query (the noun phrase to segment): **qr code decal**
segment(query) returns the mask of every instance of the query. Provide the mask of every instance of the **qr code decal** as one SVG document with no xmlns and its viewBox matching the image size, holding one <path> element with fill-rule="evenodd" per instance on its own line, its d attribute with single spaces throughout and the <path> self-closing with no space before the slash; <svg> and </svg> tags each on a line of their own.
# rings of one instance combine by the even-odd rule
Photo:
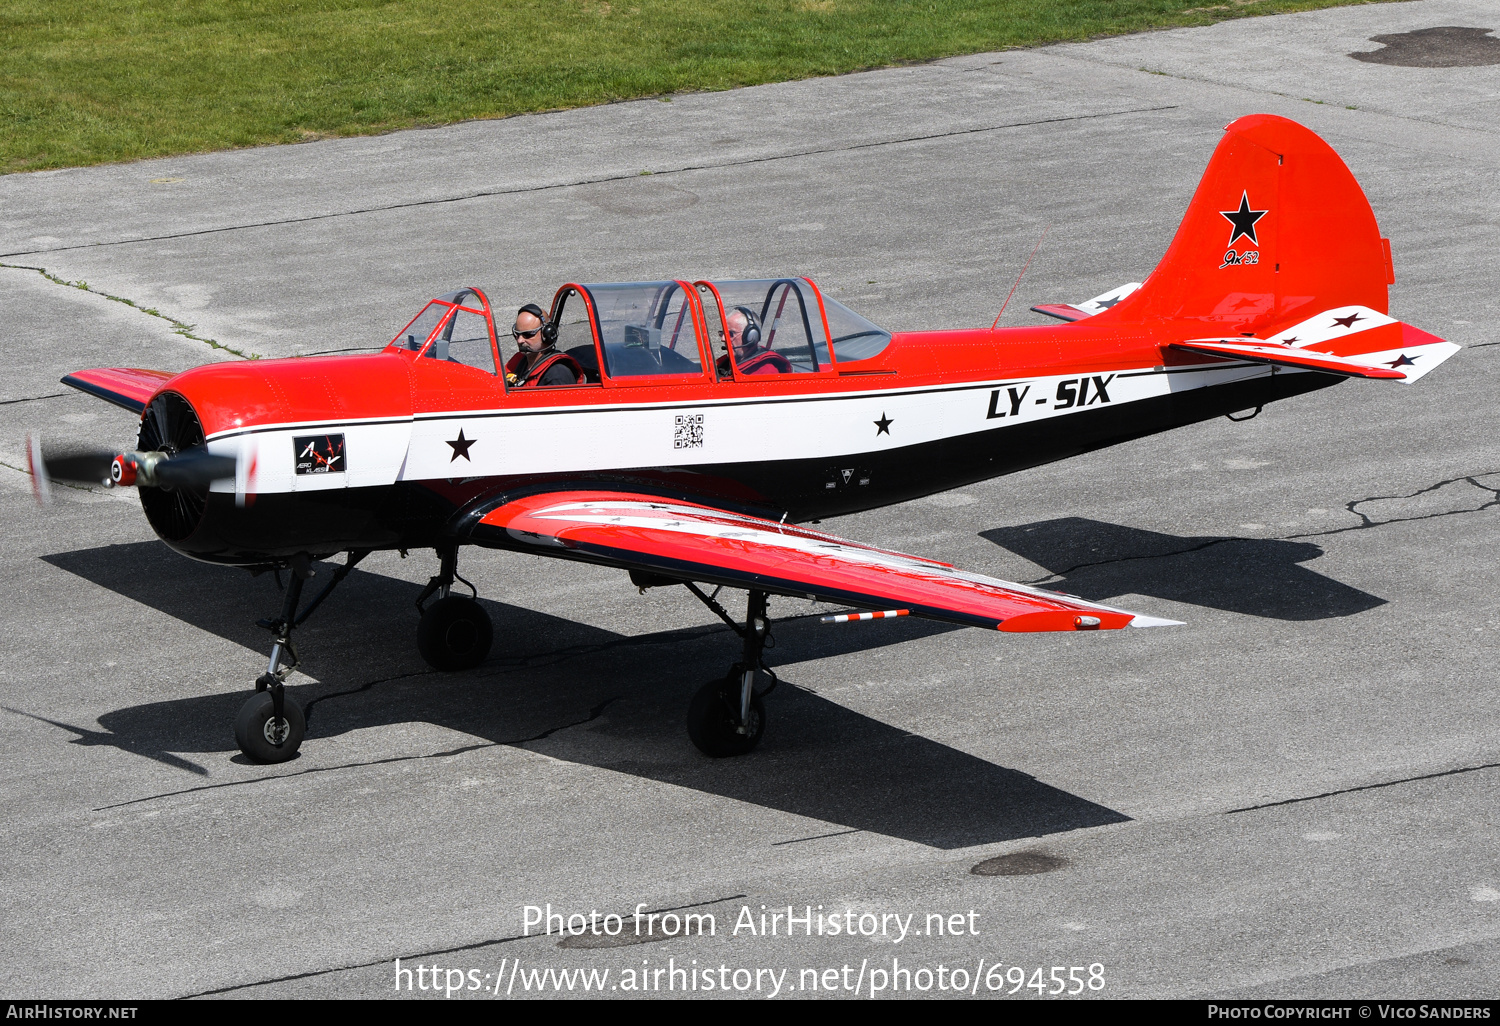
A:
<svg viewBox="0 0 1500 1026">
<path fill-rule="evenodd" d="M 692 415 L 676 415 L 674 426 L 674 449 L 701 448 L 704 444 L 704 414 L 694 414 Z"/>
</svg>

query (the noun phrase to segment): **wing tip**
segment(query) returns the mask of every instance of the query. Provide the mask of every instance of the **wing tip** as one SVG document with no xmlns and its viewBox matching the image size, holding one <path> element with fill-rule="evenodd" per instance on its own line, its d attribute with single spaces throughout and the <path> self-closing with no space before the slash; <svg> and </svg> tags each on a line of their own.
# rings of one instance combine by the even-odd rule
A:
<svg viewBox="0 0 1500 1026">
<path fill-rule="evenodd" d="M 1130 627 L 1145 628 L 1185 625 L 1185 622 L 1166 618 L 1149 616 L 1136 613 L 1130 622 Z"/>
</svg>

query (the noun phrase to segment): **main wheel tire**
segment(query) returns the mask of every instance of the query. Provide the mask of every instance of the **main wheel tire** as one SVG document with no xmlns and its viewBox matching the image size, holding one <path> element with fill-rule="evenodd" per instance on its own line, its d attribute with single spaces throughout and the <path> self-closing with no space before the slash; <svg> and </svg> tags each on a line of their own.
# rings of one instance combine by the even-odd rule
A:
<svg viewBox="0 0 1500 1026">
<path fill-rule="evenodd" d="M 251 760 L 258 763 L 277 763 L 289 760 L 296 755 L 305 736 L 305 718 L 302 710 L 293 700 L 283 697 L 283 717 L 273 725 L 273 699 L 269 692 L 259 692 L 250 698 L 241 708 L 234 725 L 236 740 L 241 751 Z"/>
<path fill-rule="evenodd" d="M 746 755 L 757 746 L 763 734 L 766 719 L 762 698 L 758 695 L 751 695 L 749 732 L 741 733 L 737 728 L 737 710 L 740 694 L 740 682 L 738 672 L 727 678 L 709 682 L 696 693 L 689 705 L 687 721 L 689 735 L 694 745 L 707 756 L 718 758 Z"/>
<path fill-rule="evenodd" d="M 475 600 L 459 596 L 449 596 L 434 603 L 423 612 L 418 628 L 418 647 L 423 659 L 433 668 L 444 671 L 459 671 L 477 666 L 488 655 L 493 639 L 493 629 L 489 616 Z"/>
</svg>

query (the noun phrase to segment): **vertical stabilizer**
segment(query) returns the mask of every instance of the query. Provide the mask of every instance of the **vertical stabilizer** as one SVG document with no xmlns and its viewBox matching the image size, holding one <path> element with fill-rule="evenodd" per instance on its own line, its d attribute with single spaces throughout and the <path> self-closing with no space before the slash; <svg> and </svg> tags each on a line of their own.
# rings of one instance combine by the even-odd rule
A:
<svg viewBox="0 0 1500 1026">
<path fill-rule="evenodd" d="M 1260 114 L 1234 120 L 1215 151 L 1177 233 L 1157 268 L 1136 293 L 1098 316 L 1100 320 L 1197 322 L 1217 334 L 1263 333 L 1296 322 L 1324 309 L 1356 305 L 1387 312 L 1387 285 L 1393 280 L 1388 243 L 1382 239 L 1369 202 L 1348 168 L 1331 147 L 1309 129 L 1282 117 Z"/>
</svg>

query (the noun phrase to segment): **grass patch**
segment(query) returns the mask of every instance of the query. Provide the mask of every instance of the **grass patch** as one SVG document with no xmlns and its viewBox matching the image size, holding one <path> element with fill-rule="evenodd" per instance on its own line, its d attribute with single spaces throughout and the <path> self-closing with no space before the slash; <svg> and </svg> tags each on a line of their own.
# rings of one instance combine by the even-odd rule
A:
<svg viewBox="0 0 1500 1026">
<path fill-rule="evenodd" d="M 837 73 L 961 54 L 1169 26 L 1196 25 L 1246 15 L 1339 6 L 1351 0 L 611 0 L 99 0 L 68 5 L 53 0 L 5 0 L 0 13 L 0 171 L 5 173 L 383 131 L 696 90 L 708 90 Z"/>
</svg>

